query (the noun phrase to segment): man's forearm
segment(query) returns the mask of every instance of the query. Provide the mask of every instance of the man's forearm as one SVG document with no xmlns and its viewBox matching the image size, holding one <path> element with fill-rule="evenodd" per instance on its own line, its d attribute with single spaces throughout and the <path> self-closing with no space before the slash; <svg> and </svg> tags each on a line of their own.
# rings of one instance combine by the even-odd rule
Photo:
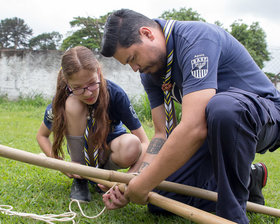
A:
<svg viewBox="0 0 280 224">
<path fill-rule="evenodd" d="M 152 161 L 159 152 L 163 145 L 165 141 L 164 139 L 160 138 L 153 138 L 150 143 L 145 154 L 143 158 L 143 160 L 138 171 L 138 173 L 139 173 L 148 166 L 149 166 Z"/>
<path fill-rule="evenodd" d="M 162 147 L 165 141 L 164 139 L 160 138 L 156 138 L 152 139 L 148 147 L 147 152 L 147 153 L 152 154 L 158 154 L 158 153 Z"/>
</svg>

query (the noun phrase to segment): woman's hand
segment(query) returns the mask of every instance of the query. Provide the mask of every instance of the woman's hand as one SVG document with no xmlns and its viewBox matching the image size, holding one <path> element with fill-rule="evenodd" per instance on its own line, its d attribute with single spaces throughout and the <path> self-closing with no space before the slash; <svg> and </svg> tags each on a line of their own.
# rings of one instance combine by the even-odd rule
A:
<svg viewBox="0 0 280 224">
<path fill-rule="evenodd" d="M 68 172 L 62 172 L 61 170 L 61 174 L 62 173 L 68 177 L 70 178 L 83 179 L 80 175 L 67 173 Z M 56 159 L 64 160 L 62 157 L 58 156 Z M 73 163 L 75 163 L 74 161 Z"/>
<path fill-rule="evenodd" d="M 112 210 L 121 208 L 125 206 L 129 203 L 129 201 L 120 190 L 118 186 L 114 186 L 116 187 L 110 189 L 109 192 L 104 194 L 103 197 L 103 201 L 105 205 L 108 210 Z M 106 188 L 102 188 L 105 186 L 99 184 L 98 186 L 102 189 L 102 190 Z"/>
</svg>

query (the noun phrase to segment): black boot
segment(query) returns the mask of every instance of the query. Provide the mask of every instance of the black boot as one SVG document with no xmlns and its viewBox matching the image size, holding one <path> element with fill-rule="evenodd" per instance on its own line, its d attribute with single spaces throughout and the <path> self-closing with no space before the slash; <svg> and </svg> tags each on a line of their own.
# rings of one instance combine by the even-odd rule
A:
<svg viewBox="0 0 280 224">
<path fill-rule="evenodd" d="M 265 204 L 265 201 L 262 192 L 262 188 L 266 185 L 268 174 L 267 167 L 262 163 L 258 163 L 251 165 L 251 171 L 250 176 L 251 180 L 248 190 L 249 188 L 249 199 L 248 201 L 263 205 Z"/>
<path fill-rule="evenodd" d="M 81 202 L 89 202 L 91 199 L 91 194 L 88 187 L 88 180 L 84 179 L 78 179 L 74 178 L 73 181 L 71 189 L 70 198 L 71 199 L 75 199 Z"/>
</svg>

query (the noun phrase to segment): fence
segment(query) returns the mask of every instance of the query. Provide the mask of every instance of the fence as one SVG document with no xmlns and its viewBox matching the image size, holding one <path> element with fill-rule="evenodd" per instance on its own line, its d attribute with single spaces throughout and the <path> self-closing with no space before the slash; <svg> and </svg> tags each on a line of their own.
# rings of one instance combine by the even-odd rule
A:
<svg viewBox="0 0 280 224">
<path fill-rule="evenodd" d="M 271 73 L 275 75 L 274 78 L 271 78 L 272 82 L 273 82 L 279 91 L 280 87 L 280 47 L 271 47 L 269 50 L 270 54 L 271 52 L 270 58 L 271 56 L 271 60 L 265 63 L 265 65 L 263 69 L 263 71 L 267 73 Z"/>
</svg>

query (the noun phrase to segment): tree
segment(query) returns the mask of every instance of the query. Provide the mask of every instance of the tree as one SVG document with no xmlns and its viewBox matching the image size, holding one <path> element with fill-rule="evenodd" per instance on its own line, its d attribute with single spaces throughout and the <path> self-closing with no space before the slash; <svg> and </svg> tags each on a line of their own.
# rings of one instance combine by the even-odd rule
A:
<svg viewBox="0 0 280 224">
<path fill-rule="evenodd" d="M 237 40 L 243 44 L 258 65 L 261 69 L 264 67 L 264 62 L 270 60 L 269 53 L 267 49 L 266 36 L 266 35 L 262 28 L 260 27 L 258 22 L 251 23 L 253 24 L 249 26 L 246 24 L 242 23 L 242 20 L 239 20 L 234 22 L 234 23 L 230 25 L 231 29 L 231 33 Z"/>
<path fill-rule="evenodd" d="M 53 32 L 49 33 L 43 33 L 37 36 L 32 38 L 29 42 L 29 46 L 31 49 L 38 50 L 54 50 L 58 49 L 60 42 L 63 36 L 60 33 L 56 32 Z"/>
<path fill-rule="evenodd" d="M 79 29 L 75 31 L 72 35 L 63 40 L 61 47 L 62 50 L 67 50 L 65 49 L 71 48 L 75 46 L 81 45 L 93 50 L 98 51 L 100 50 L 100 47 L 105 24 L 106 20 L 110 13 L 107 14 L 99 18 L 85 17 L 74 17 L 74 20 L 70 22 L 71 27 L 75 27 L 79 28 Z"/>
<path fill-rule="evenodd" d="M 28 47 L 28 42 L 29 38 L 32 34 L 32 29 L 28 27 L 29 26 L 25 24 L 24 20 L 16 17 L 12 18 L 8 18 L 0 21 L 0 41 L 3 48 L 12 48 L 16 49 L 20 48 L 24 48 Z"/>
<path fill-rule="evenodd" d="M 184 7 L 185 8 L 180 8 L 179 11 L 174 10 L 176 9 L 171 9 L 173 10 L 163 12 L 163 13 L 160 17 L 160 18 L 167 19 L 172 19 L 182 21 L 204 21 L 205 23 L 205 19 L 203 19 L 195 10 L 194 12 L 192 8 L 187 9 Z"/>
<path fill-rule="evenodd" d="M 273 73 L 265 72 L 265 73 L 267 76 L 276 87 L 277 87 L 277 84 L 280 80 L 280 73 L 277 74 Z"/>
<path fill-rule="evenodd" d="M 243 44 L 255 61 L 260 68 L 264 68 L 264 62 L 270 60 L 269 53 L 267 49 L 266 35 L 262 28 L 260 27 L 258 22 L 254 22 L 249 26 L 246 24 L 242 23 L 242 20 L 239 20 L 234 22 L 234 23 L 230 25 L 231 31 L 226 30 L 232 34 L 237 40 Z M 171 19 L 183 21 L 206 21 L 197 12 L 192 10 L 192 8 L 187 9 L 182 7 L 178 12 L 174 8 L 170 11 L 166 11 L 159 17 L 165 19 Z M 216 21 L 215 24 L 221 27 L 224 25 L 220 21 Z"/>
<path fill-rule="evenodd" d="M 221 27 L 222 29 L 223 27 L 223 23 L 222 23 L 218 20 L 214 22 L 214 24 Z"/>
</svg>

